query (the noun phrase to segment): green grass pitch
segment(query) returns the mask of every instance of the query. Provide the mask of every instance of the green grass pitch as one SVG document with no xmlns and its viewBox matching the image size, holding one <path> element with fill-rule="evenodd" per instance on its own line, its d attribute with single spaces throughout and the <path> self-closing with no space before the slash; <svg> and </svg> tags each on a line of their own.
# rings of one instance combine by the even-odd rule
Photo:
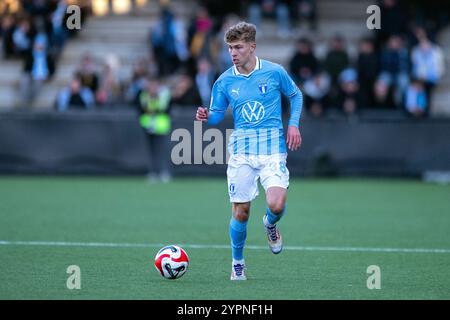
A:
<svg viewBox="0 0 450 320">
<path fill-rule="evenodd" d="M 0 177 L 0 299 L 265 299 L 450 299 L 450 186 L 433 185 L 411 180 L 390 180 L 350 179 L 328 180 L 292 179 L 288 196 L 288 212 L 279 224 L 286 248 L 280 255 L 273 255 L 268 249 L 262 223 L 265 204 L 262 190 L 253 204 L 248 229 L 246 256 L 248 282 L 233 282 L 229 280 L 231 265 L 228 232 L 230 209 L 225 177 L 214 179 L 182 178 L 166 184 L 149 184 L 144 178 L 22 177 Z M 163 280 L 152 264 L 160 245 L 183 244 L 191 260 L 188 272 L 178 280 Z M 66 271 L 69 265 L 78 265 L 81 271 L 81 290 L 70 290 L 65 286 L 69 275 Z M 368 290 L 367 284 L 369 265 L 376 265 L 380 268 L 381 289 Z"/>
</svg>

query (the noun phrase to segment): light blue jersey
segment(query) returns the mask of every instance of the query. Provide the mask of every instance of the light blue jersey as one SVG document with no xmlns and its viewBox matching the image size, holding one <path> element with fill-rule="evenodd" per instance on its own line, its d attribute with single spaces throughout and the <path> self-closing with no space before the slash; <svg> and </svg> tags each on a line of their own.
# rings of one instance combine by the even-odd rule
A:
<svg viewBox="0 0 450 320">
<path fill-rule="evenodd" d="M 282 66 L 256 57 L 256 67 L 249 75 L 240 74 L 235 66 L 231 67 L 218 78 L 213 86 L 208 123 L 215 124 L 222 120 L 229 105 L 233 114 L 235 128 L 231 136 L 228 147 L 230 154 L 246 154 L 267 155 L 286 152 L 286 145 L 283 132 L 281 93 L 291 99 L 291 114 L 288 125 L 298 127 L 302 106 L 302 96 L 301 92 Z"/>
</svg>

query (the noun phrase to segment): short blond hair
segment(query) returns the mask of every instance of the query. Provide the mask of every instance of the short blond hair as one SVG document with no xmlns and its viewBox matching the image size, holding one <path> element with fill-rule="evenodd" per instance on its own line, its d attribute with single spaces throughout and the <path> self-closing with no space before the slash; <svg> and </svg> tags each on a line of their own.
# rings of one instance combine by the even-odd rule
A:
<svg viewBox="0 0 450 320">
<path fill-rule="evenodd" d="M 244 41 L 248 43 L 251 43 L 256 42 L 256 26 L 250 23 L 249 23 L 242 21 L 229 28 L 227 32 L 225 34 L 224 39 L 226 43 L 232 43 L 238 41 Z"/>
</svg>

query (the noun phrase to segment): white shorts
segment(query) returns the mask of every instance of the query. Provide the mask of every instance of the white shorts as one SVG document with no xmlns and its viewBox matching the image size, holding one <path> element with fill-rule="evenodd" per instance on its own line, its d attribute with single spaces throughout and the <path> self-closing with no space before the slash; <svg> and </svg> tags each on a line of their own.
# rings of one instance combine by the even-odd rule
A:
<svg viewBox="0 0 450 320">
<path fill-rule="evenodd" d="M 286 166 L 287 153 L 280 153 L 271 155 L 248 155 L 238 154 L 230 155 L 227 171 L 228 189 L 230 202 L 242 203 L 251 201 L 258 196 L 258 178 L 265 191 L 270 187 L 281 187 L 287 189 L 289 185 L 289 172 Z"/>
</svg>

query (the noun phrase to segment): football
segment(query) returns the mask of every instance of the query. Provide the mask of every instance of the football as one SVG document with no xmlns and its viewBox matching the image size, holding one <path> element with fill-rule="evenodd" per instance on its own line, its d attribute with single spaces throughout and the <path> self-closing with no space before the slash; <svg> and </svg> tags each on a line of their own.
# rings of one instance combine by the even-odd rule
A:
<svg viewBox="0 0 450 320">
<path fill-rule="evenodd" d="M 186 272 L 188 268 L 189 264 L 189 258 L 184 249 L 178 246 L 174 245 L 170 245 L 162 248 L 158 252 L 155 257 L 155 266 L 158 271 L 164 278 L 169 279 L 177 279 L 183 276 Z"/>
</svg>

